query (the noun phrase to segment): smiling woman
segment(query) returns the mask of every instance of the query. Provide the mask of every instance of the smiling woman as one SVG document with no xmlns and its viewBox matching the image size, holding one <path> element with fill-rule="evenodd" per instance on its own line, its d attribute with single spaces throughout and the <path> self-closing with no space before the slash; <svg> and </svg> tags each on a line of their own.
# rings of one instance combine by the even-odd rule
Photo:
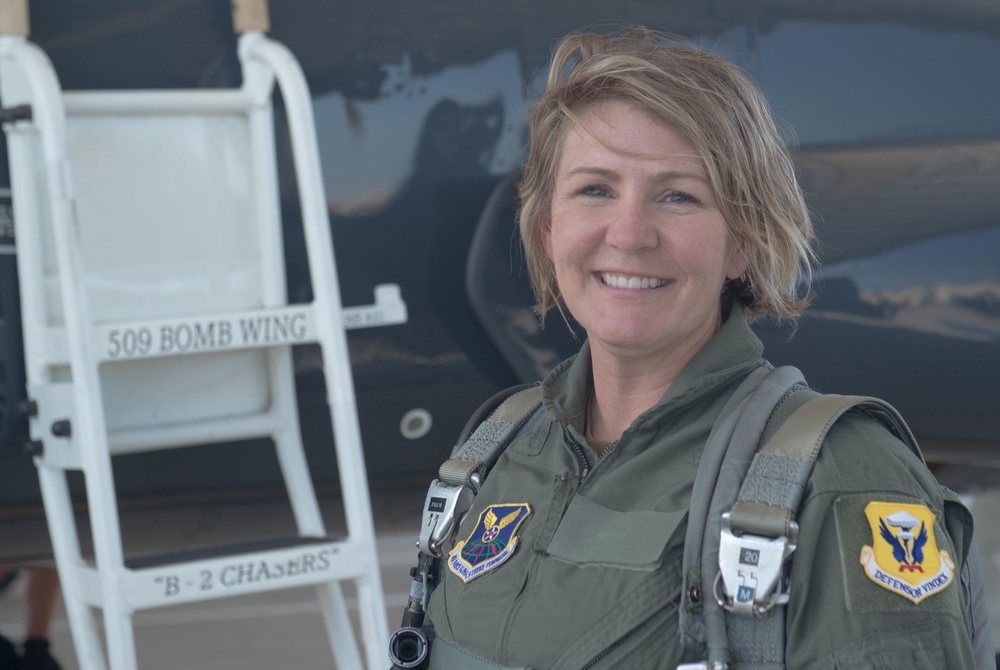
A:
<svg viewBox="0 0 1000 670">
<path fill-rule="evenodd" d="M 759 530 L 738 539 L 741 581 L 732 605 L 723 586 L 717 611 L 702 603 L 702 572 L 688 562 L 689 519 L 706 518 L 695 483 L 729 445 L 713 437 L 728 423 L 735 402 L 774 432 L 810 394 L 797 370 L 769 405 L 742 400 L 771 367 L 748 323 L 763 316 L 793 320 L 809 302 L 812 228 L 792 164 L 761 94 L 740 70 L 720 58 L 637 28 L 616 37 L 574 33 L 559 43 L 547 84 L 532 117 L 532 142 L 521 185 L 520 227 L 541 318 L 554 307 L 578 321 L 588 337 L 578 353 L 554 369 L 540 385 L 541 403 L 517 429 L 486 478 L 463 490 L 473 500 L 438 577 L 427 608 L 435 629 L 430 668 L 568 668 L 783 667 L 976 667 L 976 654 L 993 654 L 988 632 L 975 641 L 967 624 L 978 604 L 953 576 L 978 574 L 968 513 L 942 490 L 901 434 L 864 413 L 850 411 L 829 428 L 814 466 L 795 482 L 804 495 L 777 501 L 769 490 L 783 489 L 788 462 L 776 463 L 751 503 L 782 510 L 798 521 L 794 562 L 774 562 L 775 584 L 765 584 Z M 920 519 L 926 549 L 893 562 L 890 544 L 910 541 L 898 517 Z M 764 641 L 743 616 L 769 621 Z M 492 443 L 503 420 L 490 418 L 483 426 Z M 774 596 L 791 593 L 786 607 L 772 608 Z M 704 631 L 729 630 L 728 645 Z"/>
<path fill-rule="evenodd" d="M 765 315 L 795 319 L 812 299 L 807 288 L 815 258 L 811 248 L 813 230 L 791 158 L 773 122 L 766 100 L 745 74 L 729 62 L 705 52 L 684 46 L 663 49 L 647 47 L 658 37 L 641 29 L 613 42 L 587 33 L 572 35 L 563 40 L 554 55 L 545 94 L 537 101 L 532 118 L 532 139 L 527 166 L 519 188 L 521 200 L 520 227 L 538 303 L 536 307 L 542 315 L 562 301 L 553 266 L 544 251 L 542 236 L 550 221 L 557 176 L 567 143 L 584 133 L 599 145 L 603 141 L 583 118 L 608 101 L 640 111 L 681 140 L 686 162 L 680 173 L 699 178 L 710 191 L 705 197 L 719 210 L 748 267 L 746 278 L 726 284 L 731 294 L 739 297 L 751 319 Z M 628 73 L 627 78 L 608 75 L 613 71 Z M 629 154 L 637 147 L 624 147 Z"/>
<path fill-rule="evenodd" d="M 609 441 L 617 439 L 638 413 L 626 408 L 616 411 L 612 398 L 627 399 L 643 410 L 653 405 L 688 361 L 718 330 L 721 324 L 720 298 L 724 284 L 743 275 L 747 266 L 741 249 L 732 242 L 724 217 L 717 206 L 704 164 L 691 144 L 647 113 L 623 102 L 609 101 L 585 111 L 580 120 L 581 126 L 568 128 L 556 177 L 550 222 L 542 231 L 542 242 L 554 268 L 563 301 L 588 334 L 594 367 L 608 374 L 595 375 L 594 399 L 589 418 L 593 437 Z M 628 377 L 631 392 L 623 396 L 608 381 Z"/>
</svg>

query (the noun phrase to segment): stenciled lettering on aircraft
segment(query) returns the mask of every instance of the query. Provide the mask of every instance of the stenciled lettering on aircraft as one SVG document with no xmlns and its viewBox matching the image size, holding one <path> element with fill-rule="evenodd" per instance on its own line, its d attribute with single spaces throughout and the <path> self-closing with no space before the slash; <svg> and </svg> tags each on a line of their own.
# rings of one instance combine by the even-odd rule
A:
<svg viewBox="0 0 1000 670">
<path fill-rule="evenodd" d="M 167 598 L 178 596 L 192 589 L 203 591 L 238 589 L 242 587 L 250 587 L 257 584 L 328 572 L 333 565 L 332 558 L 338 553 L 336 548 L 325 547 L 314 551 L 305 551 L 292 557 L 279 560 L 265 560 L 259 559 L 237 560 L 217 570 L 198 569 L 196 574 L 192 572 L 190 576 L 177 574 L 157 575 L 153 580 L 156 585 L 162 589 L 162 595 Z"/>
<path fill-rule="evenodd" d="M 153 356 L 299 342 L 305 340 L 307 333 L 307 312 L 285 312 L 278 314 L 266 314 L 228 318 L 169 323 L 152 326 L 114 328 L 107 331 L 106 354 L 108 358 L 113 359 Z"/>
</svg>

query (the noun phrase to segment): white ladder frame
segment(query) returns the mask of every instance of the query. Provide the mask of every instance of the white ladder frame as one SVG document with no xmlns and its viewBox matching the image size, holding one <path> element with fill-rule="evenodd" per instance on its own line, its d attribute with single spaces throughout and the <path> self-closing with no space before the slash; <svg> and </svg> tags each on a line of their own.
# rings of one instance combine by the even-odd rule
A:
<svg viewBox="0 0 1000 670">
<path fill-rule="evenodd" d="M 245 83 L 239 90 L 160 91 L 63 93 L 47 55 L 23 36 L 0 35 L 3 105 L 30 105 L 33 117 L 7 125 L 18 244 L 26 366 L 30 394 L 40 411 L 31 421 L 32 437 L 44 440 L 44 453 L 36 457 L 46 514 L 79 663 L 84 670 L 102 670 L 107 667 L 91 606 L 103 610 L 108 663 L 113 670 L 133 670 L 138 666 L 131 617 L 139 609 L 311 584 L 316 585 L 337 666 L 343 670 L 363 667 L 340 586 L 341 581 L 353 581 L 357 589 L 364 653 L 368 669 L 385 665 L 388 632 L 345 328 L 405 322 L 407 313 L 396 286 L 377 287 L 375 306 L 342 309 L 308 87 L 299 65 L 289 51 L 260 32 L 246 32 L 238 38 Z M 70 162 L 66 146 L 66 113 L 110 111 L 136 113 L 243 111 L 249 115 L 252 135 L 269 140 L 254 144 L 258 207 L 280 220 L 277 202 L 271 102 L 275 82 L 281 90 L 288 117 L 314 296 L 309 305 L 287 305 L 282 291 L 266 289 L 264 308 L 220 315 L 149 319 L 94 324 L 88 306 Z M 110 455 L 114 454 L 266 435 L 274 437 L 300 535 L 318 539 L 306 546 L 313 570 L 284 575 L 278 584 L 256 581 L 206 593 L 193 587 L 207 571 L 216 576 L 233 564 L 234 556 L 135 569 L 125 565 Z M 116 358 L 108 344 L 111 332 L 147 329 L 153 338 L 165 324 L 203 325 L 256 317 L 297 320 L 297 339 L 274 342 L 267 352 L 274 402 L 273 411 L 235 423 L 230 419 L 108 433 L 98 366 Z M 301 447 L 291 364 L 291 343 L 320 342 L 348 534 L 338 541 L 328 540 Z M 53 230 L 65 327 L 50 325 L 45 314 L 40 225 L 44 225 L 46 205 Z M 82 555 L 65 474 L 67 468 L 84 471 L 96 566 L 86 563 Z M 261 249 L 277 249 L 269 258 L 262 252 L 263 276 L 277 280 L 264 286 L 284 286 L 280 230 L 261 231 Z M 252 555 L 252 560 L 285 565 L 305 558 L 303 546 L 270 548 Z M 46 203 L 35 202 L 25 170 L 40 170 L 49 195 Z M 73 432 L 69 438 L 54 438 L 47 432 L 54 421 L 68 419 Z M 261 345 L 234 337 L 209 349 L 238 350 Z M 40 138 L 44 165 L 32 168 L 31 136 Z M 68 365 L 73 381 L 56 378 L 55 368 Z M 162 353 L 151 344 L 149 356 L 177 355 Z"/>
</svg>

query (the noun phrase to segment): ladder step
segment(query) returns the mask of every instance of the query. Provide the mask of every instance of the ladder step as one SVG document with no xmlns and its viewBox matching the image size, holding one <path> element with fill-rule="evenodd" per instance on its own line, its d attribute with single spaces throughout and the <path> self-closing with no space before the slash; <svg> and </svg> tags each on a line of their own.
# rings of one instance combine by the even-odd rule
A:
<svg viewBox="0 0 1000 670">
<path fill-rule="evenodd" d="M 227 350 L 238 350 L 299 344 L 317 341 L 314 310 L 311 304 L 296 305 L 222 313 L 103 323 L 94 326 L 94 339 L 99 360 L 103 362 L 108 361 L 171 356 Z"/>
<path fill-rule="evenodd" d="M 285 549 L 295 547 L 304 547 L 337 541 L 337 538 L 289 536 L 285 537 L 261 541 L 224 545 L 199 549 L 130 558 L 125 560 L 125 566 L 130 569 L 136 570 L 224 557 L 238 558 L 241 554 L 251 554 L 276 549 Z"/>
<path fill-rule="evenodd" d="M 175 604 L 362 578 L 372 569 L 369 557 L 375 553 L 361 542 L 323 537 L 292 537 L 265 541 L 137 558 L 127 560 L 125 586 L 128 601 L 135 610 Z M 99 594 L 90 590 L 87 596 L 93 606 L 100 607 Z M 95 568 L 87 567 L 84 572 L 95 580 L 99 577 Z"/>
<path fill-rule="evenodd" d="M 293 345 L 317 341 L 319 337 L 313 305 L 309 303 L 222 313 L 110 322 L 94 325 L 95 354 L 99 362 L 173 356 L 216 351 L 240 350 Z M 342 326 L 348 330 L 404 323 L 408 320 L 407 309 L 396 283 L 375 286 L 375 302 L 369 305 L 346 307 L 341 310 Z M 49 327 L 46 333 L 46 345 L 51 364 L 69 363 L 69 349 L 65 327 Z"/>
<path fill-rule="evenodd" d="M 240 416 L 237 420 L 229 416 L 137 428 L 118 429 L 107 433 L 108 448 L 113 455 L 169 449 L 239 440 L 246 440 L 272 436 L 287 428 L 288 417 L 273 410 L 257 415 Z M 68 382 L 29 385 L 29 396 L 36 402 L 39 425 L 52 426 L 58 422 L 67 421 L 70 427 L 77 425 L 76 400 L 72 383 Z M 49 433 L 42 436 L 45 463 L 49 466 L 70 470 L 81 470 L 82 466 L 75 434 L 59 438 Z"/>
</svg>

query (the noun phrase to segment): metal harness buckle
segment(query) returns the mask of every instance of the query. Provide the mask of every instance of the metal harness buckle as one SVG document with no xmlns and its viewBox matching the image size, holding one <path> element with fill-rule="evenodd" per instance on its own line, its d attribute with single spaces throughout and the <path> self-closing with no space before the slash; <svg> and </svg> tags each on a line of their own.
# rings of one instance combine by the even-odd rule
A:
<svg viewBox="0 0 1000 670">
<path fill-rule="evenodd" d="M 725 512 L 722 517 L 722 526 L 719 559 L 720 572 L 715 581 L 714 593 L 719 606 L 740 616 L 762 617 L 775 606 L 787 604 L 790 596 L 787 585 L 782 578 L 783 566 L 797 546 L 798 524 L 791 522 L 790 537 L 771 538 L 745 533 L 738 536 L 732 532 L 730 512 Z"/>
<path fill-rule="evenodd" d="M 475 496 L 475 490 L 467 486 L 450 485 L 436 479 L 431 482 L 425 501 L 423 520 L 417 545 L 422 553 L 441 558 L 445 557 L 443 546 L 453 535 L 471 506 Z M 478 475 L 473 475 L 473 485 L 478 483 Z"/>
</svg>

